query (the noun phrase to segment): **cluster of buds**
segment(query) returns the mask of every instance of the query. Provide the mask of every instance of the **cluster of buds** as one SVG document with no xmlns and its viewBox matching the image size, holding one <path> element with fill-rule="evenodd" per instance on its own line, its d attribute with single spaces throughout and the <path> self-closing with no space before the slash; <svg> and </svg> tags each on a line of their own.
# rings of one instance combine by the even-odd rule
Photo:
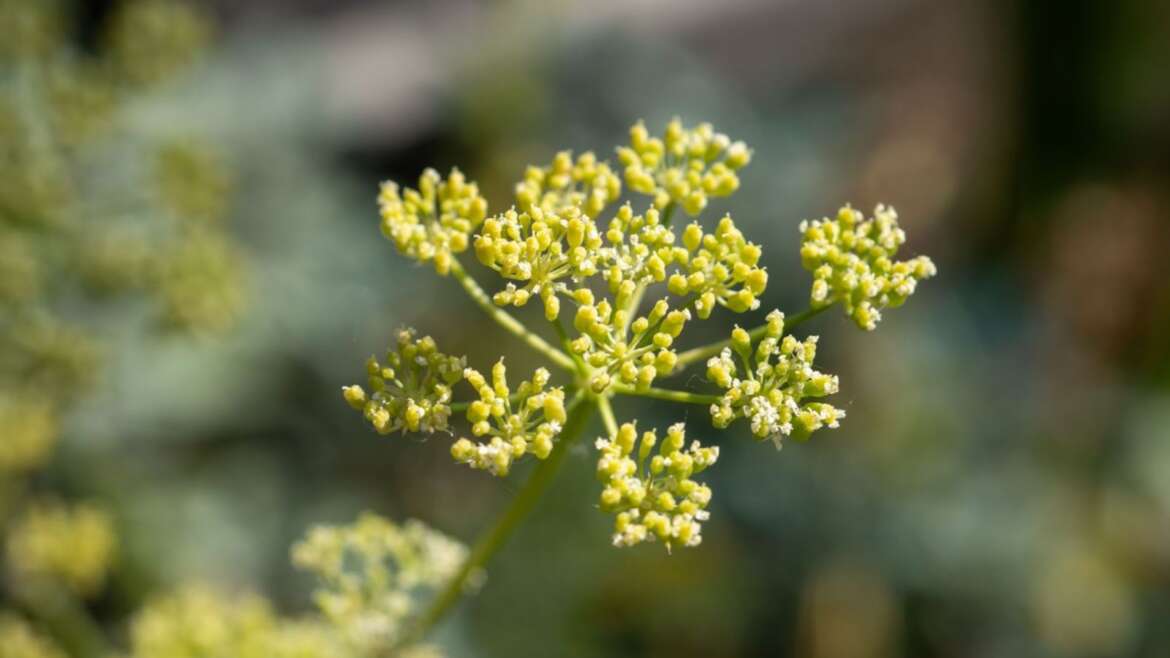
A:
<svg viewBox="0 0 1170 658">
<path fill-rule="evenodd" d="M 701 542 L 701 523 L 709 517 L 706 507 L 711 498 L 711 489 L 691 478 L 716 462 L 719 452 L 719 447 L 703 447 L 696 441 L 686 448 L 684 423 L 673 424 L 660 444 L 655 431 L 643 432 L 639 443 L 635 424 L 626 422 L 610 439 L 599 438 L 595 444 L 600 454 L 597 466 L 597 476 L 604 486 L 600 498 L 602 510 L 616 515 L 613 542 L 614 546 L 632 546 L 646 541 L 661 540 L 669 549 L 674 543 L 693 547 Z M 651 455 L 657 443 L 657 454 Z M 637 458 L 632 457 L 637 446 Z"/>
<path fill-rule="evenodd" d="M 475 183 L 469 183 L 458 169 L 453 169 L 445 181 L 435 169 L 428 169 L 420 176 L 418 191 L 407 187 L 400 193 L 398 185 L 390 180 L 381 185 L 378 201 L 382 220 L 381 227 L 384 236 L 393 242 L 401 253 L 420 262 L 433 262 L 436 272 L 445 276 L 450 270 L 453 255 L 465 251 L 470 243 L 469 234 L 482 223 L 487 213 L 487 201 L 481 196 Z"/>
<path fill-rule="evenodd" d="M 96 593 L 104 583 L 107 572 L 113 560 L 117 543 L 112 521 L 106 512 L 87 505 L 70 507 L 57 503 L 38 503 L 28 508 L 10 530 L 7 543 L 8 564 L 14 578 L 48 578 L 59 582 L 80 596 L 86 596 Z"/>
<path fill-rule="evenodd" d="M 607 245 L 599 251 L 604 267 L 601 273 L 608 283 L 611 292 L 616 293 L 626 281 L 632 281 L 636 285 L 645 285 L 665 281 L 667 274 L 667 266 L 676 263 L 685 263 L 687 255 L 684 250 L 674 245 L 677 236 L 661 221 L 661 212 L 652 207 L 643 214 L 635 215 L 629 204 L 624 204 L 611 220 L 605 235 Z"/>
<path fill-rule="evenodd" d="M 709 198 L 729 196 L 739 188 L 739 179 L 735 172 L 750 163 L 751 152 L 743 142 L 733 142 L 724 134 L 715 132 L 711 124 L 703 123 L 688 131 L 677 118 L 668 123 L 662 138 L 650 136 L 643 122 L 639 121 L 630 129 L 630 146 L 617 148 L 618 157 L 623 166 L 626 184 L 632 190 L 652 197 L 656 207 L 662 209 L 671 204 L 676 204 L 691 216 L 697 215 L 706 207 Z"/>
<path fill-rule="evenodd" d="M 478 437 L 491 437 L 486 443 L 461 438 L 452 445 L 451 454 L 456 461 L 498 476 L 507 476 L 513 462 L 527 454 L 531 454 L 542 460 L 548 457 L 567 417 L 563 389 L 559 387 L 548 388 L 550 374 L 545 368 L 538 368 L 530 380 L 522 382 L 513 394 L 507 383 L 505 366 L 502 359 L 492 367 L 490 384 L 481 373 L 471 368 L 465 369 L 464 376 L 480 398 L 470 403 L 467 412 L 472 434 Z"/>
<path fill-rule="evenodd" d="M 672 274 L 668 281 L 668 288 L 674 295 L 694 295 L 694 306 L 700 319 L 709 317 L 716 303 L 739 313 L 759 308 L 759 297 L 765 290 L 768 278 L 766 270 L 758 265 L 762 253 L 759 246 L 746 240 L 728 214 L 720 220 L 714 234 L 704 234 L 698 223 L 689 224 L 683 232 L 683 244 L 687 254 L 685 271 Z"/>
<path fill-rule="evenodd" d="M 615 381 L 640 390 L 648 388 L 658 376 L 668 375 L 675 367 L 678 357 L 672 346 L 691 316 L 689 309 L 670 309 L 666 299 L 657 301 L 647 314 L 636 318 L 627 326 L 629 313 L 626 309 L 635 294 L 636 285 L 628 279 L 620 285 L 616 296 L 617 310 L 605 299 L 596 304 L 592 291 L 582 288 L 573 292 L 574 300 L 580 305 L 574 318 L 574 328 L 581 334 L 570 343 L 570 349 L 582 358 L 591 370 L 590 386 L 596 394 L 606 391 Z"/>
<path fill-rule="evenodd" d="M 228 330 L 245 311 L 246 291 L 243 285 L 244 274 L 243 259 L 236 245 L 219 232 L 205 229 L 197 229 L 188 232 L 185 238 L 164 252 L 160 252 L 147 260 L 148 270 L 163 306 L 163 322 L 168 326 L 195 332 L 205 331 L 215 333 Z M 131 251 L 126 257 L 134 258 Z"/>
<path fill-rule="evenodd" d="M 400 640 L 404 623 L 414 615 L 421 595 L 442 586 L 459 568 L 468 554 L 465 546 L 417 521 L 411 520 L 400 526 L 378 516 L 366 513 L 350 526 L 322 526 L 312 529 L 304 540 L 293 546 L 292 557 L 294 565 L 315 574 L 322 586 L 315 592 L 315 600 L 324 617 L 342 633 L 347 643 L 357 649 L 357 655 L 366 655 L 372 648 L 390 646 Z"/>
<path fill-rule="evenodd" d="M 597 273 L 596 251 L 601 244 L 601 239 L 593 220 L 576 206 L 553 211 L 534 206 L 522 213 L 512 209 L 486 220 L 475 239 L 475 253 L 481 263 L 499 273 L 503 278 L 523 283 L 523 288 L 511 283 L 492 298 L 497 305 L 523 306 L 535 295 L 539 295 L 544 303 L 545 315 L 549 320 L 558 319 L 561 303 L 556 294 L 568 290 L 562 279 L 568 277 L 578 282 Z"/>
<path fill-rule="evenodd" d="M 578 209 L 589 217 L 596 217 L 621 194 L 621 181 L 606 162 L 599 162 L 593 152 L 581 153 L 574 162 L 571 150 L 558 152 L 550 165 L 545 167 L 529 166 L 523 180 L 515 185 L 515 196 L 518 207 L 523 211 L 530 212 L 535 208 L 555 214 L 571 209 Z"/>
<path fill-rule="evenodd" d="M 398 332 L 396 347 L 387 353 L 383 364 L 372 355 L 367 362 L 368 382 L 371 390 L 369 394 L 359 385 L 343 387 L 343 396 L 352 407 L 360 411 L 381 435 L 397 431 L 426 432 L 447 431 L 450 414 L 451 387 L 463 377 L 465 358 L 450 356 L 438 351 L 435 341 L 429 336 L 416 340 L 414 329 L 403 329 Z"/>
<path fill-rule="evenodd" d="M 122 3 L 106 35 L 107 46 L 116 71 L 127 82 L 133 84 L 152 84 L 167 79 L 177 71 L 189 67 L 201 52 L 210 35 L 210 27 L 204 16 L 191 10 L 188 4 L 175 0 L 140 0 Z"/>
<path fill-rule="evenodd" d="M 731 346 L 707 361 L 707 379 L 725 391 L 720 400 L 709 407 L 713 423 L 717 428 L 725 428 L 738 418 L 749 420 L 752 433 L 760 440 L 771 438 L 779 449 L 781 437 L 789 436 L 797 440 L 805 440 L 816 430 L 825 427 L 836 428 L 846 413 L 825 403 L 805 401 L 837 393 L 839 385 L 838 377 L 815 371 L 812 366 L 815 357 L 817 337 L 811 336 L 802 342 L 790 335 L 784 336 L 784 315 L 777 310 L 768 314 L 764 336 L 753 346 L 750 334 L 738 326 L 732 331 Z"/>
<path fill-rule="evenodd" d="M 898 225 L 896 211 L 891 207 L 877 205 L 872 219 L 865 219 L 863 214 L 847 205 L 839 210 L 836 218 L 802 222 L 800 228 L 803 238 L 801 256 L 803 266 L 813 274 L 814 280 L 811 292 L 811 304 L 817 308 L 840 302 L 848 315 L 863 329 L 873 330 L 881 318 L 880 309 L 898 307 L 915 291 L 918 282 L 936 275 L 936 267 L 928 256 L 921 256 L 905 261 L 894 261 L 898 248 L 906 241 L 905 233 Z"/>
</svg>

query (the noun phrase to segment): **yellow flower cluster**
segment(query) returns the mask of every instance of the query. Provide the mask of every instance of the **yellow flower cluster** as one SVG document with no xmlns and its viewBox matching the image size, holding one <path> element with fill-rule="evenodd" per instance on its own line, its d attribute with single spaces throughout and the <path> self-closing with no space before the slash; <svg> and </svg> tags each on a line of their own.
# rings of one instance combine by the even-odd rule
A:
<svg viewBox="0 0 1170 658">
<path fill-rule="evenodd" d="M 747 241 L 728 214 L 719 223 L 714 234 L 704 234 L 697 222 L 687 226 L 682 236 L 687 255 L 684 272 L 675 273 L 668 279 L 668 288 L 674 295 L 694 295 L 696 313 L 702 320 L 709 317 L 716 303 L 736 312 L 743 312 L 756 309 L 759 305 L 758 297 L 764 292 L 768 279 L 766 270 L 758 265 L 761 254 L 761 247 Z"/>
<path fill-rule="evenodd" d="M 590 386 L 596 394 L 606 391 L 615 381 L 642 390 L 648 388 L 657 377 L 669 374 L 677 363 L 678 356 L 672 346 L 691 317 L 689 309 L 670 309 L 666 300 L 660 300 L 653 305 L 648 314 L 636 318 L 629 325 L 630 334 L 627 341 L 626 323 L 629 313 L 625 309 L 635 295 L 636 287 L 632 280 L 626 280 L 620 285 L 616 296 L 617 310 L 605 298 L 596 304 L 592 291 L 582 288 L 573 293 L 574 299 L 579 305 L 574 320 L 574 328 L 581 334 L 570 343 L 571 350 L 582 358 L 590 369 Z"/>
<path fill-rule="evenodd" d="M 481 263 L 497 272 L 506 279 L 524 283 L 520 288 L 510 281 L 505 290 L 494 294 L 493 301 L 498 305 L 524 306 L 533 296 L 538 295 L 543 300 L 546 319 L 554 320 L 559 316 L 560 304 L 557 294 L 568 289 L 561 279 L 569 277 L 575 282 L 596 274 L 598 269 L 595 252 L 602 243 L 595 222 L 577 207 L 567 207 L 555 211 L 532 207 L 529 211 L 519 212 L 513 209 L 485 221 L 474 243 L 476 256 Z"/>
<path fill-rule="evenodd" d="M 751 152 L 742 141 L 733 142 L 724 134 L 715 132 L 711 124 L 703 123 L 692 129 L 685 129 L 680 120 L 676 118 L 668 123 L 662 138 L 650 136 L 644 123 L 640 121 L 630 129 L 630 146 L 617 148 L 618 158 L 623 166 L 626 185 L 633 191 L 650 196 L 659 210 L 675 203 L 691 216 L 698 215 L 706 206 L 710 197 L 730 196 L 740 185 L 736 171 L 750 163 Z"/>
<path fill-rule="evenodd" d="M 543 461 L 551 453 L 554 440 L 560 432 L 567 417 L 563 389 L 559 387 L 547 388 L 550 376 L 546 369 L 538 368 L 531 379 L 520 384 L 514 396 L 507 383 L 505 366 L 502 358 L 492 368 L 490 384 L 480 372 L 470 368 L 465 370 L 464 376 L 480 397 L 468 405 L 467 418 L 471 425 L 472 434 L 478 437 L 491 436 L 490 441 L 477 443 L 462 437 L 451 446 L 451 454 L 457 462 L 501 476 L 507 475 L 513 462 L 527 454 L 532 454 Z"/>
<path fill-rule="evenodd" d="M 66 654 L 48 639 L 37 632 L 28 624 L 19 618 L 8 614 L 2 614 L 0 618 L 0 658 L 66 658 Z"/>
<path fill-rule="evenodd" d="M 684 423 L 672 424 L 658 448 L 657 454 L 651 455 L 658 440 L 655 431 L 643 432 L 639 444 L 635 425 L 627 422 L 619 428 L 617 434 L 609 439 L 599 438 L 595 444 L 600 453 L 596 473 L 603 484 L 600 502 L 603 511 L 616 514 L 613 542 L 614 546 L 631 546 L 647 541 L 661 540 L 669 550 L 674 543 L 693 547 L 701 542 L 701 525 L 709 516 L 706 507 L 711 498 L 711 489 L 691 478 L 716 462 L 719 454 L 719 447 L 703 447 L 696 441 L 686 448 Z M 638 448 L 636 461 L 633 455 L 636 444 Z"/>
<path fill-rule="evenodd" d="M 814 280 L 811 292 L 811 304 L 817 308 L 840 302 L 849 316 L 863 329 L 873 330 L 881 318 L 880 309 L 899 307 L 915 290 L 918 282 L 936 275 L 936 267 L 928 256 L 921 256 L 905 261 L 894 260 L 899 247 L 906 241 L 905 232 L 898 226 L 896 210 L 879 204 L 872 219 L 865 219 L 863 214 L 847 205 L 839 210 L 836 218 L 802 222 L 800 228 L 803 238 L 801 253 L 802 265 L 813 274 Z"/>
<path fill-rule="evenodd" d="M 445 583 L 461 566 L 467 554 L 466 546 L 412 519 L 401 526 L 372 514 L 363 514 L 353 525 L 338 527 L 323 526 L 312 529 L 303 541 L 293 547 L 293 564 L 316 575 L 322 585 L 315 595 L 316 603 L 327 620 L 340 631 L 346 643 L 363 653 L 373 648 L 391 646 L 400 640 L 405 623 L 415 615 L 421 596 Z"/>
<path fill-rule="evenodd" d="M 458 169 L 453 169 L 445 181 L 435 169 L 428 169 L 420 176 L 418 190 L 407 188 L 400 193 L 398 185 L 390 180 L 382 184 L 378 199 L 382 221 L 381 228 L 384 236 L 393 242 L 401 253 L 420 262 L 433 262 L 436 272 L 444 276 L 449 272 L 453 255 L 465 251 L 470 243 L 469 234 L 482 223 L 487 213 L 487 201 L 481 196 L 475 183 L 469 183 Z"/>
<path fill-rule="evenodd" d="M 113 561 L 117 543 L 112 521 L 105 512 L 87 505 L 80 505 L 71 508 L 57 503 L 40 503 L 27 508 L 11 528 L 7 540 L 7 554 L 9 567 L 17 578 L 48 578 L 57 580 L 78 594 L 84 596 L 97 592 L 104 583 L 107 571 Z"/>
<path fill-rule="evenodd" d="M 359 410 L 381 435 L 397 431 L 426 432 L 447 431 L 450 413 L 451 386 L 462 378 L 466 359 L 444 354 L 438 351 L 435 341 L 429 336 L 416 340 L 414 329 L 403 329 L 398 332 L 396 347 L 387 352 L 384 365 L 372 355 L 367 362 L 368 382 L 372 392 L 368 394 L 360 385 L 343 387 L 343 396 L 353 408 Z"/>
<path fill-rule="evenodd" d="M 805 401 L 837 393 L 839 385 L 838 378 L 812 369 L 818 337 L 812 336 L 802 342 L 789 335 L 783 336 L 784 318 L 780 311 L 772 311 L 768 316 L 764 335 L 753 348 L 751 337 L 747 331 L 737 327 L 732 331 L 731 346 L 707 361 L 707 380 L 726 390 L 721 399 L 710 407 L 713 424 L 722 429 L 740 417 L 749 420 L 752 433 L 760 440 L 770 438 L 779 449 L 781 437 L 790 436 L 797 440 L 806 440 L 813 431 L 825 427 L 836 428 L 846 413 L 825 403 Z"/>
<path fill-rule="evenodd" d="M 675 246 L 675 235 L 661 220 L 661 213 L 655 208 L 650 208 L 642 215 L 634 215 L 629 204 L 624 204 L 611 220 L 605 235 L 607 245 L 599 250 L 600 258 L 604 265 L 602 273 L 612 293 L 617 293 L 627 279 L 637 285 L 646 285 L 666 280 L 667 266 L 676 263 L 685 263 L 687 258 L 685 250 Z"/>
<path fill-rule="evenodd" d="M 574 162 L 572 151 L 558 152 L 550 165 L 545 167 L 529 166 L 523 180 L 515 185 L 516 202 L 521 211 L 531 213 L 535 208 L 550 214 L 558 214 L 571 209 L 578 209 L 590 218 L 595 218 L 621 194 L 621 181 L 606 162 L 599 162 L 592 152 L 581 153 Z"/>
</svg>

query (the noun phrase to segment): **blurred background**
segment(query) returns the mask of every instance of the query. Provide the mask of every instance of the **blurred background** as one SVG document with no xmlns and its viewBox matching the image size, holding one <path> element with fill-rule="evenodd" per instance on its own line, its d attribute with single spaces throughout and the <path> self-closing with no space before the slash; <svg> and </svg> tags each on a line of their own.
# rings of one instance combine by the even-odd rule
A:
<svg viewBox="0 0 1170 658">
<path fill-rule="evenodd" d="M 487 582 L 438 635 L 451 656 L 808 656 L 818 658 L 921 656 L 1170 656 L 1170 4 L 1158 1 L 1052 2 L 885 0 L 390 2 L 275 0 L 176 2 L 0 0 L 0 159 L 0 516 L 51 516 L 83 501 L 103 511 L 91 540 L 69 550 L 97 554 L 117 536 L 116 566 L 100 588 L 75 555 L 66 557 L 95 633 L 122 644 L 128 615 L 148 597 L 194 580 L 265 593 L 287 611 L 307 610 L 309 582 L 289 567 L 288 546 L 312 524 L 349 521 L 366 508 L 395 519 L 414 517 L 470 542 L 522 483 L 523 472 L 503 481 L 451 464 L 446 440 L 377 436 L 341 399 L 339 387 L 362 380 L 364 358 L 387 348 L 397 327 L 412 324 L 482 370 L 504 349 L 511 365 L 526 370 L 537 362 L 465 301 L 457 285 L 397 255 L 379 233 L 375 197 L 379 180 L 413 181 L 425 166 L 463 168 L 497 209 L 510 203 L 511 182 L 564 147 L 611 155 L 639 117 L 656 131 L 674 114 L 691 124 L 706 120 L 755 149 L 740 192 L 705 212 L 707 220 L 728 209 L 749 238 L 761 244 L 772 277 L 763 308 L 804 309 L 810 280 L 799 264 L 799 220 L 833 214 L 839 205 L 895 204 L 909 236 L 905 254 L 931 254 L 941 273 L 870 334 L 830 311 L 799 330 L 821 334 L 820 365 L 841 377 L 846 423 L 779 452 L 750 440 L 741 425 L 719 434 L 696 406 L 691 430 L 724 450 L 707 479 L 716 494 L 702 547 L 665 556 L 660 545 L 611 549 L 609 517 L 596 511 L 592 460 L 583 443 L 535 513 L 491 566 Z M 621 400 L 618 415 L 662 428 L 688 409 Z M 693 345 L 724 333 L 732 318 L 689 329 Z"/>
</svg>

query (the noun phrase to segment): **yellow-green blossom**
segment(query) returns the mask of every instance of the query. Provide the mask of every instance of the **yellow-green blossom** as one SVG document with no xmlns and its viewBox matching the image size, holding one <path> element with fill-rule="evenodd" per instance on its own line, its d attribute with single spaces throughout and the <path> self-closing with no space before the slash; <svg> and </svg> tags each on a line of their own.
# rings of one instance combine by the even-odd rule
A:
<svg viewBox="0 0 1170 658">
<path fill-rule="evenodd" d="M 474 437 L 491 437 L 487 442 L 474 442 L 463 437 L 452 445 L 451 453 L 455 460 L 500 476 L 507 475 L 513 462 L 529 453 L 542 460 L 548 457 L 567 417 L 563 389 L 559 387 L 547 388 L 550 376 L 546 369 L 538 368 L 530 380 L 521 382 L 514 395 L 507 383 L 505 363 L 500 359 L 492 368 L 490 384 L 480 372 L 470 368 L 464 370 L 464 376 L 480 397 L 468 405 L 467 416 Z"/>
<path fill-rule="evenodd" d="M 590 369 L 590 385 L 594 392 L 603 392 L 616 382 L 643 390 L 649 387 L 658 376 L 665 376 L 673 370 L 678 357 L 672 346 L 691 317 L 689 309 L 670 309 L 665 298 L 653 304 L 647 314 L 638 317 L 629 324 L 629 337 L 625 329 L 628 311 L 624 310 L 635 293 L 636 286 L 631 279 L 620 284 L 616 297 L 617 311 L 607 299 L 596 303 L 592 291 L 583 288 L 574 292 L 574 300 L 580 304 L 574 318 L 574 328 L 582 334 L 572 341 L 570 347 L 575 354 L 580 355 Z"/>
<path fill-rule="evenodd" d="M 605 235 L 607 245 L 599 250 L 603 276 L 608 283 L 611 293 L 617 293 L 624 281 L 629 280 L 638 285 L 647 285 L 664 281 L 667 275 L 667 267 L 677 263 L 685 264 L 688 256 L 685 250 L 674 245 L 676 237 L 670 229 L 662 223 L 660 211 L 652 207 L 643 214 L 635 215 L 628 203 L 621 207 L 611 220 Z"/>
<path fill-rule="evenodd" d="M 758 297 L 764 292 L 768 279 L 766 270 L 758 265 L 762 253 L 759 246 L 746 240 L 728 214 L 719 223 L 714 234 L 705 234 L 697 223 L 689 224 L 683 232 L 683 243 L 687 256 L 683 270 L 671 275 L 668 281 L 668 289 L 675 295 L 692 295 L 695 299 L 694 307 L 699 318 L 704 319 L 709 317 L 716 303 L 736 312 L 743 312 L 756 309 L 759 305 Z"/>
<path fill-rule="evenodd" d="M 161 199 L 179 218 L 201 223 L 212 222 L 222 219 L 226 214 L 230 199 L 231 181 L 217 154 L 201 143 L 188 140 L 166 143 L 158 149 L 156 156 L 156 177 Z"/>
<path fill-rule="evenodd" d="M 386 434 L 397 431 L 426 432 L 447 431 L 450 413 L 451 386 L 463 377 L 465 358 L 450 356 L 438 351 L 435 341 L 429 335 L 417 340 L 413 329 L 403 329 L 398 332 L 396 346 L 386 353 L 386 363 L 381 363 L 372 355 L 367 362 L 368 383 L 371 390 L 369 394 L 359 385 L 343 387 L 343 396 L 352 407 L 360 411 L 379 433 Z"/>
<path fill-rule="evenodd" d="M 43 57 L 54 50 L 67 30 L 61 8 L 62 0 L 2 0 L 0 4 L 0 34 L 5 35 L 0 41 L 0 63 L 7 59 L 34 57 Z"/>
<path fill-rule="evenodd" d="M 7 540 L 8 566 L 16 578 L 43 577 L 58 580 L 83 597 L 98 591 L 104 583 L 107 571 L 113 561 L 117 543 L 112 521 L 106 512 L 88 505 L 66 506 L 56 503 L 38 503 L 27 508 L 10 530 Z"/>
<path fill-rule="evenodd" d="M 227 596 L 207 587 L 192 586 L 181 591 L 150 602 L 135 616 L 130 627 L 130 649 L 132 658 L 274 658 L 271 647 L 277 620 L 267 601 L 256 595 Z"/>
<path fill-rule="evenodd" d="M 602 244 L 594 221 L 573 205 L 556 211 L 534 207 L 521 213 L 513 209 L 485 221 L 474 243 L 477 257 L 482 264 L 498 272 L 503 278 L 522 283 L 522 288 L 509 281 L 506 289 L 496 294 L 492 300 L 499 305 L 523 306 L 534 296 L 539 295 L 543 302 L 546 317 L 552 321 L 559 316 L 560 302 L 556 294 L 567 291 L 564 277 L 578 282 L 597 273 L 596 249 Z"/>
<path fill-rule="evenodd" d="M 721 399 L 710 407 L 713 424 L 722 429 L 740 417 L 749 420 L 752 433 L 760 440 L 771 438 L 779 449 L 781 437 L 789 436 L 798 440 L 806 440 L 813 431 L 825 427 L 836 428 L 846 413 L 825 403 L 806 401 L 836 393 L 839 387 L 838 378 L 812 369 L 818 338 L 812 335 L 802 342 L 789 335 L 783 336 L 784 318 L 781 312 L 773 311 L 768 315 L 765 335 L 753 346 L 749 332 L 737 327 L 732 331 L 731 346 L 707 361 L 707 380 L 726 390 Z"/>
<path fill-rule="evenodd" d="M 353 525 L 339 527 L 323 526 L 312 529 L 304 540 L 294 546 L 292 553 L 294 565 L 316 574 L 322 587 L 315 592 L 316 603 L 328 621 L 336 627 L 351 646 L 366 650 L 393 645 L 401 639 L 406 623 L 416 614 L 421 599 L 430 591 L 442 585 L 457 571 L 466 557 L 466 547 L 417 521 L 411 520 L 400 526 L 372 514 L 363 514 Z"/>
<path fill-rule="evenodd" d="M 590 218 L 596 218 L 608 204 L 616 200 L 621 194 L 621 181 L 606 162 L 599 161 L 592 152 L 581 153 L 574 162 L 572 151 L 558 152 L 550 165 L 545 167 L 529 166 L 522 181 L 516 184 L 515 191 L 516 202 L 521 211 L 531 213 L 535 207 L 547 213 L 558 214 L 570 209 L 578 209 Z"/>
<path fill-rule="evenodd" d="M 692 129 L 685 129 L 676 117 L 668 123 L 662 138 L 650 136 L 643 122 L 639 121 L 630 130 L 630 146 L 617 148 L 619 160 L 625 168 L 624 177 L 628 189 L 653 197 L 655 206 L 662 209 L 671 204 L 679 206 L 690 215 L 697 215 L 706 207 L 709 198 L 728 196 L 737 190 L 740 182 L 735 172 L 750 163 L 751 152 L 742 141 L 733 142 L 724 134 L 715 132 L 711 124 L 702 123 Z"/>
<path fill-rule="evenodd" d="M 452 255 L 465 251 L 470 243 L 470 235 L 483 221 L 487 212 L 487 203 L 479 193 L 477 185 L 467 181 L 459 169 L 453 169 L 445 181 L 434 169 L 428 169 L 420 176 L 418 191 L 407 187 L 400 193 L 398 185 L 390 180 L 382 184 L 378 199 L 382 219 L 381 228 L 384 236 L 393 242 L 401 253 L 420 262 L 432 262 L 438 274 L 445 275 L 450 271 Z"/>
<path fill-rule="evenodd" d="M 706 509 L 711 497 L 711 489 L 691 479 L 717 461 L 719 447 L 701 447 L 697 440 L 685 447 L 685 427 L 683 423 L 672 424 L 658 448 L 657 454 L 651 455 L 658 440 L 655 430 L 644 432 L 638 444 L 636 428 L 632 422 L 621 425 L 614 437 L 598 439 L 595 444 L 600 453 L 596 473 L 604 486 L 599 500 L 602 510 L 616 515 L 613 542 L 614 546 L 631 546 L 646 541 L 661 540 L 669 550 L 675 543 L 693 547 L 701 542 L 701 524 L 710 516 Z"/>
<path fill-rule="evenodd" d="M 10 614 L 0 614 L 0 658 L 66 658 L 66 654 L 62 651 L 47 637 L 37 632 L 28 624 L 21 619 Z"/>
<path fill-rule="evenodd" d="M 936 275 L 936 267 L 928 256 L 920 256 L 906 261 L 895 261 L 896 252 L 906 239 L 905 232 L 898 226 L 896 210 L 878 204 L 871 219 L 865 219 L 862 213 L 847 205 L 839 210 L 836 218 L 802 222 L 800 228 L 803 238 L 801 255 L 803 267 L 813 273 L 814 280 L 810 296 L 814 309 L 840 302 L 848 315 L 863 329 L 873 330 L 881 318 L 881 309 L 899 307 L 915 290 L 918 282 Z"/>
<path fill-rule="evenodd" d="M 221 333 L 231 328 L 244 311 L 245 297 L 242 257 L 236 245 L 219 232 L 201 229 L 191 231 L 170 250 L 158 253 L 154 266 L 155 284 L 163 306 L 163 321 L 166 326 L 193 332 Z"/>
</svg>

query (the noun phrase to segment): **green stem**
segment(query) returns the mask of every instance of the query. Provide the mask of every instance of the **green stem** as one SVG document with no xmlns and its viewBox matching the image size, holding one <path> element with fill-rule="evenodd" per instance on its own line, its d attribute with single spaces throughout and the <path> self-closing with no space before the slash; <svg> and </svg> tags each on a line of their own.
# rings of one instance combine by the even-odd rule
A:
<svg viewBox="0 0 1170 658">
<path fill-rule="evenodd" d="M 100 628 L 73 594 L 62 588 L 46 583 L 29 583 L 14 589 L 11 593 L 16 603 L 31 618 L 42 624 L 70 655 L 80 658 L 102 658 L 111 654 L 112 649 Z"/>
<path fill-rule="evenodd" d="M 436 596 L 430 606 L 396 648 L 419 642 L 451 611 L 467 589 L 469 579 L 481 570 L 506 541 L 519 524 L 532 510 L 542 496 L 567 456 L 569 449 L 581 435 L 597 402 L 583 394 L 579 394 L 570 404 L 566 421 L 560 437 L 549 457 L 540 462 L 509 505 L 490 528 L 478 539 L 467 558 L 459 570 Z"/>
<path fill-rule="evenodd" d="M 651 387 L 643 390 L 618 385 L 613 388 L 615 392 L 624 395 L 643 397 L 693 404 L 708 405 L 718 402 L 721 396 L 706 394 L 701 394 L 684 391 Z"/>
<path fill-rule="evenodd" d="M 598 407 L 606 429 L 611 438 L 617 435 L 618 429 L 616 419 L 610 401 L 608 397 L 603 396 L 598 398 Z"/>
<path fill-rule="evenodd" d="M 694 362 L 706 359 L 717 354 L 732 344 L 729 338 L 717 342 L 687 350 L 679 355 L 675 370 L 676 372 Z M 808 308 L 801 312 L 785 318 L 784 327 L 786 332 L 800 324 L 818 315 L 830 307 L 829 305 L 817 308 Z M 757 340 L 763 336 L 767 328 L 766 324 L 751 329 L 749 333 L 753 341 Z"/>
<path fill-rule="evenodd" d="M 530 331 L 510 314 L 494 304 L 483 289 L 479 285 L 462 267 L 458 260 L 453 258 L 449 272 L 463 287 L 474 301 L 495 321 L 505 329 L 519 338 L 559 366 L 569 370 L 576 370 L 575 362 L 566 354 L 555 348 L 538 335 Z"/>
</svg>

